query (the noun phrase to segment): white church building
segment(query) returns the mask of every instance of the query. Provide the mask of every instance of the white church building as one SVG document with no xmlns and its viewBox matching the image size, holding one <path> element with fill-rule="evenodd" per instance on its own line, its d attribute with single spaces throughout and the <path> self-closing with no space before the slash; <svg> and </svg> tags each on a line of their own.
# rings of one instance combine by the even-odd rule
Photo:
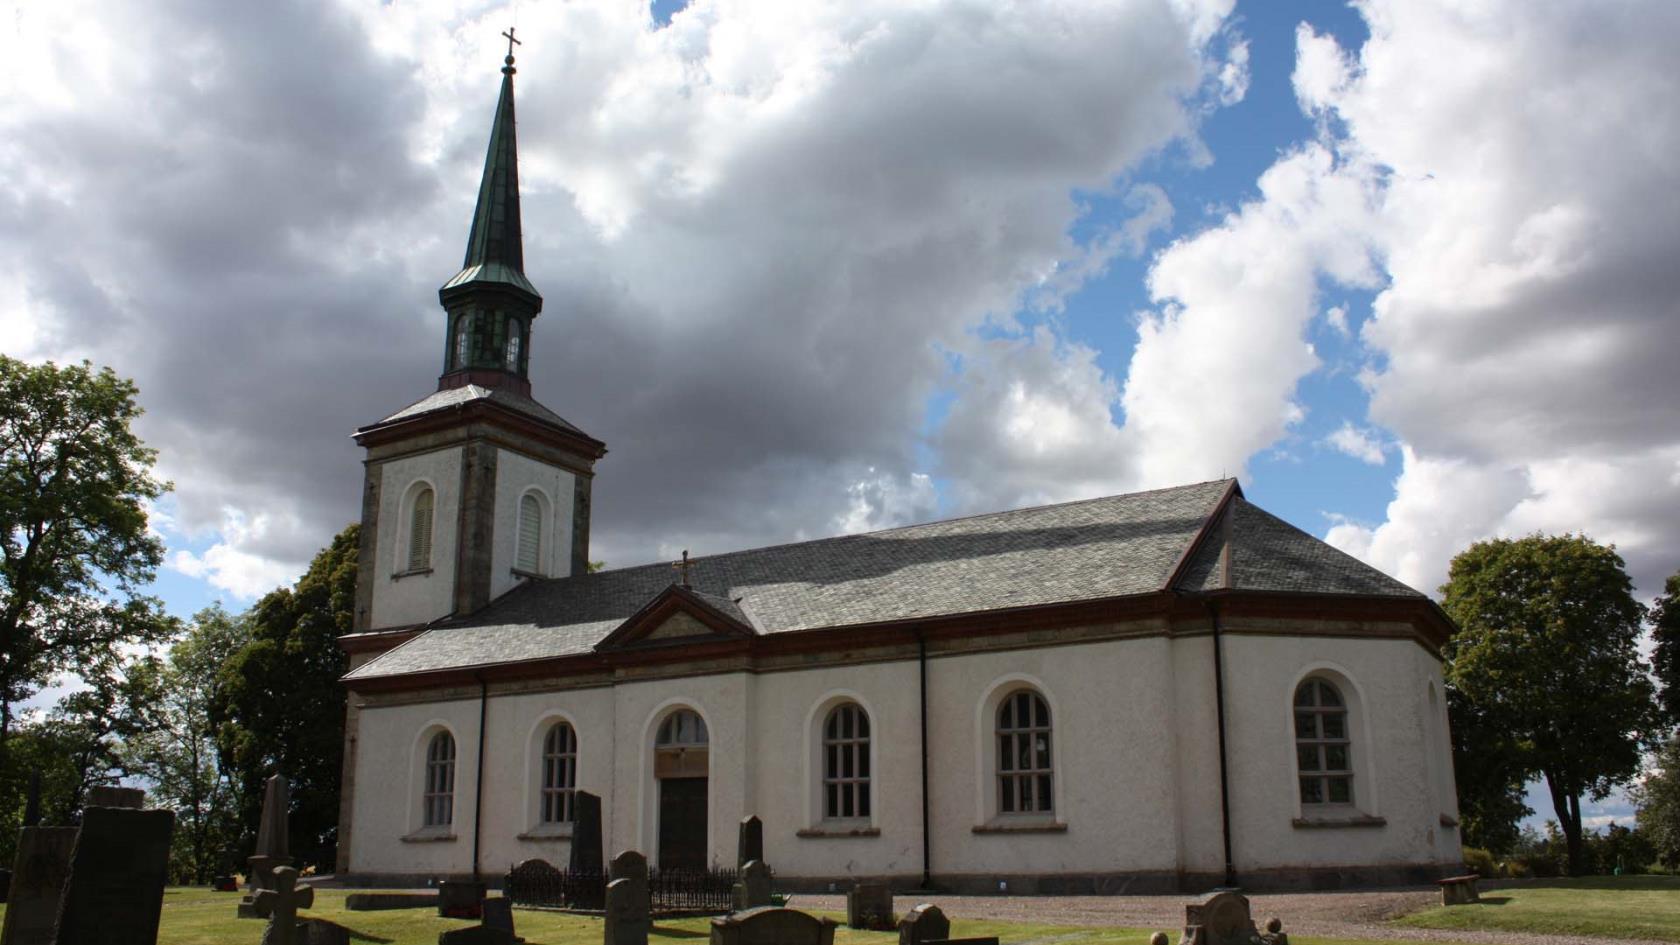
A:
<svg viewBox="0 0 1680 945">
<path fill-rule="evenodd" d="M 523 274 L 510 56 L 463 269 L 439 291 L 446 317 L 444 370 L 435 393 L 355 433 L 366 454 L 355 632 L 340 639 L 350 658 L 338 870 L 348 882 L 410 884 L 502 872 L 528 858 L 567 862 L 575 790 L 602 797 L 606 854 L 637 848 L 663 869 L 735 866 L 736 824 L 750 813 L 763 818 L 765 856 L 782 888 L 821 888 L 865 878 L 959 891 L 1055 892 L 1195 891 L 1233 880 L 1252 888 L 1421 881 L 1456 872 L 1462 856 L 1439 651 L 1453 627 L 1430 599 L 1251 504 L 1233 479 L 703 557 L 679 569 L 667 563 L 589 573 L 590 482 L 606 446 L 530 398 L 529 332 L 543 300 Z"/>
</svg>

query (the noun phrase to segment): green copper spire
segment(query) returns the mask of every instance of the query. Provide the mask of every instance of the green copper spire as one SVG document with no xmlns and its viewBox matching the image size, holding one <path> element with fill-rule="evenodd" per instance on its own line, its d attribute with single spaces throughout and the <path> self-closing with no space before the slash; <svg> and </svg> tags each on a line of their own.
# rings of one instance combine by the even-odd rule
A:
<svg viewBox="0 0 1680 945">
<path fill-rule="evenodd" d="M 537 292 L 524 275 L 517 163 L 517 148 L 513 82 L 514 69 L 510 35 L 510 54 L 506 57 L 500 93 L 462 270 L 442 288 L 447 290 L 473 282 L 503 283 L 537 296 Z"/>
<path fill-rule="evenodd" d="M 462 269 L 439 290 L 439 298 L 448 315 L 441 389 L 469 384 L 492 387 L 507 387 L 529 395 L 528 369 L 531 322 L 542 309 L 542 298 L 524 274 L 518 179 L 512 45 L 516 43 L 511 30 L 504 34 L 509 40 L 500 93 Z"/>
</svg>

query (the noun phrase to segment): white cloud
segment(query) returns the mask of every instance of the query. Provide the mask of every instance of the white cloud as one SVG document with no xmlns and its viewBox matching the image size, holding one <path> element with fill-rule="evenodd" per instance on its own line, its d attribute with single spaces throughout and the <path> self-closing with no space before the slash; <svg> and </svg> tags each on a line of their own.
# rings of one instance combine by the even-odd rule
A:
<svg viewBox="0 0 1680 945">
<path fill-rule="evenodd" d="M 1355 426 L 1351 421 L 1344 421 L 1343 425 L 1325 438 L 1324 443 L 1339 452 L 1368 464 L 1379 466 L 1385 464 L 1384 445 L 1373 431 Z"/>
<path fill-rule="evenodd" d="M 905 478 L 884 475 L 871 467 L 866 477 L 858 480 L 850 487 L 850 505 L 832 524 L 837 533 L 852 534 L 883 529 L 928 520 L 934 517 L 937 507 L 937 494 L 931 477 L 923 473 L 914 473 Z"/>
</svg>

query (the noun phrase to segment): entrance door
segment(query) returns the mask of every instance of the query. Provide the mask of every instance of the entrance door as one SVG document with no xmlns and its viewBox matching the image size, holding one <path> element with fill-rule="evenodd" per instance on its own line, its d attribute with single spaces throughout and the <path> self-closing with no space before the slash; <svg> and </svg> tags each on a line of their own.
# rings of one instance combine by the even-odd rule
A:
<svg viewBox="0 0 1680 945">
<path fill-rule="evenodd" d="M 659 780 L 660 792 L 658 865 L 661 870 L 675 869 L 701 871 L 706 870 L 707 812 L 707 778 L 701 777 L 663 778 Z"/>
</svg>

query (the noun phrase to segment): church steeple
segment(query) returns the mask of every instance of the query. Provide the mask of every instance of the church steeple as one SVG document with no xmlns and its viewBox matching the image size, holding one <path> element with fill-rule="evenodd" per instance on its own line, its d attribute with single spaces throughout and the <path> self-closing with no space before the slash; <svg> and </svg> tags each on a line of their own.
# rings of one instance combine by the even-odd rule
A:
<svg viewBox="0 0 1680 945">
<path fill-rule="evenodd" d="M 531 322 L 541 310 L 543 299 L 524 274 L 518 179 L 512 45 L 518 42 L 508 31 L 509 46 L 486 159 L 462 269 L 439 290 L 440 301 L 448 314 L 444 370 L 438 386 L 442 389 L 472 384 L 488 387 L 507 387 L 529 396 L 528 364 Z"/>
</svg>

